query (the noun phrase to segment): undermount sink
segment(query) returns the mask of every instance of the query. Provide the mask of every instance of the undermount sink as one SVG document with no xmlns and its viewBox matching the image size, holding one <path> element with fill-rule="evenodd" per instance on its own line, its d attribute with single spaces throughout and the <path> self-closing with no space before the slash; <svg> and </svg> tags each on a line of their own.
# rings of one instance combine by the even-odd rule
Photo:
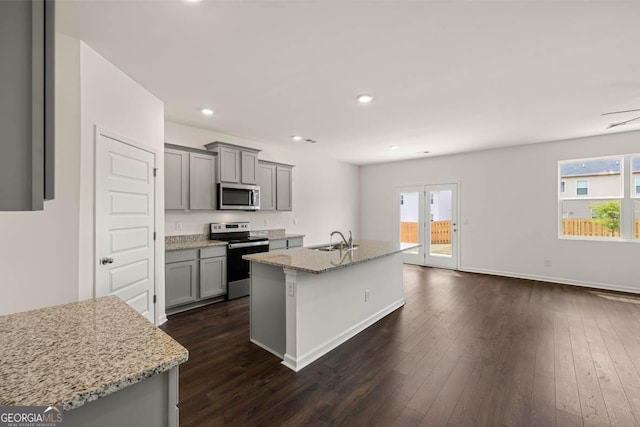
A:
<svg viewBox="0 0 640 427">
<path fill-rule="evenodd" d="M 359 245 L 355 244 L 354 243 L 353 248 L 349 249 L 344 243 L 335 243 L 337 244 L 328 245 L 324 245 L 316 247 L 311 248 L 311 249 L 321 251 L 328 251 L 347 250 L 353 250 L 357 249 Z"/>
</svg>

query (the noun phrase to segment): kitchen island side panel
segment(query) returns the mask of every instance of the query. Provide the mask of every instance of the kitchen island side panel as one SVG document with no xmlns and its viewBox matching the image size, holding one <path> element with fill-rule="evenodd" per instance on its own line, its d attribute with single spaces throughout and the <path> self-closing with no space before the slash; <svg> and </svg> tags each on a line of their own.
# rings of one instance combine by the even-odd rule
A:
<svg viewBox="0 0 640 427">
<path fill-rule="evenodd" d="M 251 341 L 283 359 L 286 348 L 286 323 L 285 276 L 282 268 L 259 263 L 251 262 L 250 303 L 250 335 Z"/>
<path fill-rule="evenodd" d="M 402 263 L 402 253 L 397 253 L 322 274 L 313 274 L 297 271 L 287 270 L 287 289 L 292 286 L 292 292 L 286 292 L 287 320 L 287 333 L 286 352 L 283 363 L 292 369 L 298 371 L 389 314 L 404 305 Z"/>
</svg>

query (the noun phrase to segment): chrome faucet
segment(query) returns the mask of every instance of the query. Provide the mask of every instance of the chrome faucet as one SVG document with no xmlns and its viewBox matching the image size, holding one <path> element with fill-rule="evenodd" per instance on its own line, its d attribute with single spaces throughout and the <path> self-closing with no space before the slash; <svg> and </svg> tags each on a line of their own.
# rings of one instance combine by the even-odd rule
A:
<svg viewBox="0 0 640 427">
<path fill-rule="evenodd" d="M 341 236 L 344 242 L 347 246 L 349 250 L 353 249 L 353 242 L 352 233 L 350 229 L 349 232 L 349 239 L 347 240 L 343 234 L 339 231 L 335 231 L 331 232 L 330 239 L 330 244 L 331 246 L 332 239 L 335 234 L 337 234 Z"/>
</svg>

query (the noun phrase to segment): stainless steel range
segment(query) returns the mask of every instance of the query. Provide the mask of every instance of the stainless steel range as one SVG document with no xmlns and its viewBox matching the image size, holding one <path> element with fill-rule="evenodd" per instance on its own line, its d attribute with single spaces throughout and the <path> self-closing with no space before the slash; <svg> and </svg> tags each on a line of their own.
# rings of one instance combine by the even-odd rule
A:
<svg viewBox="0 0 640 427">
<path fill-rule="evenodd" d="M 227 299 L 230 300 L 249 295 L 250 262 L 242 259 L 242 255 L 269 251 L 269 240 L 265 237 L 254 237 L 250 236 L 250 223 L 246 222 L 239 222 L 235 223 L 210 223 L 210 239 L 228 242 L 227 249 L 227 282 L 228 286 Z"/>
</svg>

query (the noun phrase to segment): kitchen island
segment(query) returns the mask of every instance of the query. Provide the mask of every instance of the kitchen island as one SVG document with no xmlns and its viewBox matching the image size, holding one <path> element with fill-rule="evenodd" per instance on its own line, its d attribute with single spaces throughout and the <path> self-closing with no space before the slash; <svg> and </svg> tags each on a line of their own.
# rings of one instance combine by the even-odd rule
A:
<svg viewBox="0 0 640 427">
<path fill-rule="evenodd" d="M 0 406 L 53 406 L 62 408 L 63 426 L 111 426 L 120 425 L 153 426 L 178 426 L 178 365 L 189 359 L 187 350 L 116 296 L 107 296 L 100 298 L 8 315 L 0 317 Z"/>
<path fill-rule="evenodd" d="M 405 244 L 376 241 L 360 241 L 353 250 L 338 250 L 326 251 L 321 248 L 294 248 L 244 256 L 251 264 L 250 315 L 250 337 L 251 341 L 283 359 L 283 364 L 293 370 L 298 371 L 393 311 L 404 305 L 402 262 L 401 252 L 419 246 L 418 244 Z"/>
</svg>

